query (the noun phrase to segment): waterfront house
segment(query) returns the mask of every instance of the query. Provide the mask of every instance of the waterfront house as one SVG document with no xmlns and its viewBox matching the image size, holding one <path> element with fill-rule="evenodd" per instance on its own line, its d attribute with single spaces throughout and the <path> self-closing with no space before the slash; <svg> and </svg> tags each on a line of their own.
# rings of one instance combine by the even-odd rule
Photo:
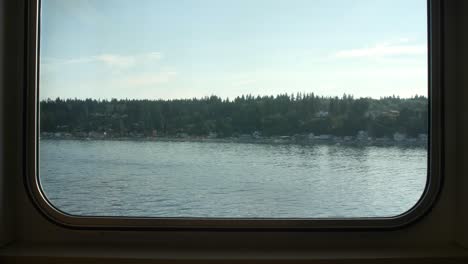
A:
<svg viewBox="0 0 468 264">
<path fill-rule="evenodd" d="M 393 139 L 398 142 L 402 141 L 406 139 L 406 134 L 397 132 L 395 134 L 394 132 Z"/>
<path fill-rule="evenodd" d="M 423 141 L 427 141 L 428 139 L 428 135 L 426 134 L 419 134 L 418 137 L 419 140 Z"/>
<path fill-rule="evenodd" d="M 210 132 L 207 137 L 207 138 L 214 139 L 212 138 L 217 138 L 217 136 L 218 136 L 216 132 Z"/>
<path fill-rule="evenodd" d="M 316 113 L 316 117 L 320 118 L 324 118 L 328 117 L 329 113 L 330 112 L 324 111 L 320 111 Z"/>
<path fill-rule="evenodd" d="M 322 135 L 316 136 L 315 135 L 315 139 L 318 140 L 328 140 L 332 139 L 332 136 L 327 134 Z"/>
<path fill-rule="evenodd" d="M 369 136 L 367 132 L 362 130 L 358 131 L 356 138 L 357 140 L 361 141 L 365 141 L 369 140 Z"/>
<path fill-rule="evenodd" d="M 262 133 L 261 135 L 261 132 L 257 131 L 254 131 L 252 134 L 253 137 L 257 139 L 261 137 Z"/>
</svg>

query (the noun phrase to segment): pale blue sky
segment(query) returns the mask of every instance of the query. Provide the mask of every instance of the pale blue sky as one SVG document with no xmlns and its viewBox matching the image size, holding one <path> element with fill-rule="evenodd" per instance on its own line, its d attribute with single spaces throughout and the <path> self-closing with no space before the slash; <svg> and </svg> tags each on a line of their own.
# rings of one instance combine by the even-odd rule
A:
<svg viewBox="0 0 468 264">
<path fill-rule="evenodd" d="M 136 0 L 42 0 L 40 96 L 44 98 L 136 98 L 159 99 L 188 98 L 215 95 L 232 98 L 242 94 L 275 95 L 281 93 L 312 92 L 321 95 L 340 96 L 344 93 L 364 97 L 427 95 L 427 21 L 426 0 Z"/>
</svg>

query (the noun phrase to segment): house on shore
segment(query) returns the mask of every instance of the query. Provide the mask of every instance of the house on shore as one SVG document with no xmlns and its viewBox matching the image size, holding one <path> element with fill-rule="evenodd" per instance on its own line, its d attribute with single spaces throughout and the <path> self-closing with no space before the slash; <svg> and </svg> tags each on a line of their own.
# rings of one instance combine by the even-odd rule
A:
<svg viewBox="0 0 468 264">
<path fill-rule="evenodd" d="M 358 132 L 356 136 L 356 139 L 359 141 L 366 141 L 370 140 L 370 136 L 369 138 L 368 132 L 362 130 L 358 131 Z"/>
<path fill-rule="evenodd" d="M 394 133 L 393 137 L 394 141 L 400 142 L 406 140 L 407 137 L 406 134 L 397 132 L 395 133 Z"/>
</svg>

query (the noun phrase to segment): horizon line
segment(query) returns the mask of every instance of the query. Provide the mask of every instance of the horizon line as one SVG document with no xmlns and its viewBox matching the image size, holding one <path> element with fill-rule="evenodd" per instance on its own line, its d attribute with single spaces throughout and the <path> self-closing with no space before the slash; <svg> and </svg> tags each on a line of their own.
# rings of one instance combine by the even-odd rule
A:
<svg viewBox="0 0 468 264">
<path fill-rule="evenodd" d="M 39 98 L 39 101 L 62 100 L 85 100 L 108 101 L 116 100 L 121 101 L 145 101 L 143 100 L 152 101 L 166 101 L 189 100 L 203 100 L 208 99 L 214 96 L 224 101 L 232 101 L 238 98 L 245 97 L 259 98 L 271 97 L 275 98 L 279 96 L 287 96 L 291 98 L 292 96 L 296 97 L 298 94 L 305 95 L 313 95 L 319 98 L 328 98 L 330 99 L 335 98 L 342 99 L 346 97 L 350 97 L 354 99 L 368 99 L 377 100 L 389 98 L 412 99 L 418 97 L 422 97 L 427 98 L 430 96 L 426 95 L 415 94 L 407 97 L 403 97 L 399 95 L 389 95 L 381 96 L 377 98 L 369 96 L 367 97 L 356 97 L 352 94 L 344 94 L 340 96 L 334 95 L 319 95 L 312 92 L 308 93 L 298 92 L 296 93 L 285 93 L 265 95 L 242 94 L 235 97 L 221 97 L 214 94 L 197 97 L 171 98 L 163 99 L 165 98 L 131 98 L 127 97 L 123 98 L 114 98 L 116 97 L 107 98 L 95 97 L 97 98 L 89 97 L 62 97 L 58 96 L 54 98 L 49 97 L 45 98 Z"/>
</svg>

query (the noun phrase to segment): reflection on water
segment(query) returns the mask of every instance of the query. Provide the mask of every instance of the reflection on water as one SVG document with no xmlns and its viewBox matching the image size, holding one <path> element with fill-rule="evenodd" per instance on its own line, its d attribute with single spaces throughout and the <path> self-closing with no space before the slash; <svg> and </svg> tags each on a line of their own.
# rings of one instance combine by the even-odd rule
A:
<svg viewBox="0 0 468 264">
<path fill-rule="evenodd" d="M 359 147 L 318 145 L 312 146 L 223 143 L 163 142 L 42 140 L 40 144 L 40 177 L 42 186 L 48 198 L 59 209 L 72 215 L 101 216 L 205 217 L 262 217 L 285 218 L 358 217 L 393 216 L 403 213 L 412 207 L 422 195 L 427 179 L 427 150 L 423 148 L 381 147 Z"/>
</svg>

